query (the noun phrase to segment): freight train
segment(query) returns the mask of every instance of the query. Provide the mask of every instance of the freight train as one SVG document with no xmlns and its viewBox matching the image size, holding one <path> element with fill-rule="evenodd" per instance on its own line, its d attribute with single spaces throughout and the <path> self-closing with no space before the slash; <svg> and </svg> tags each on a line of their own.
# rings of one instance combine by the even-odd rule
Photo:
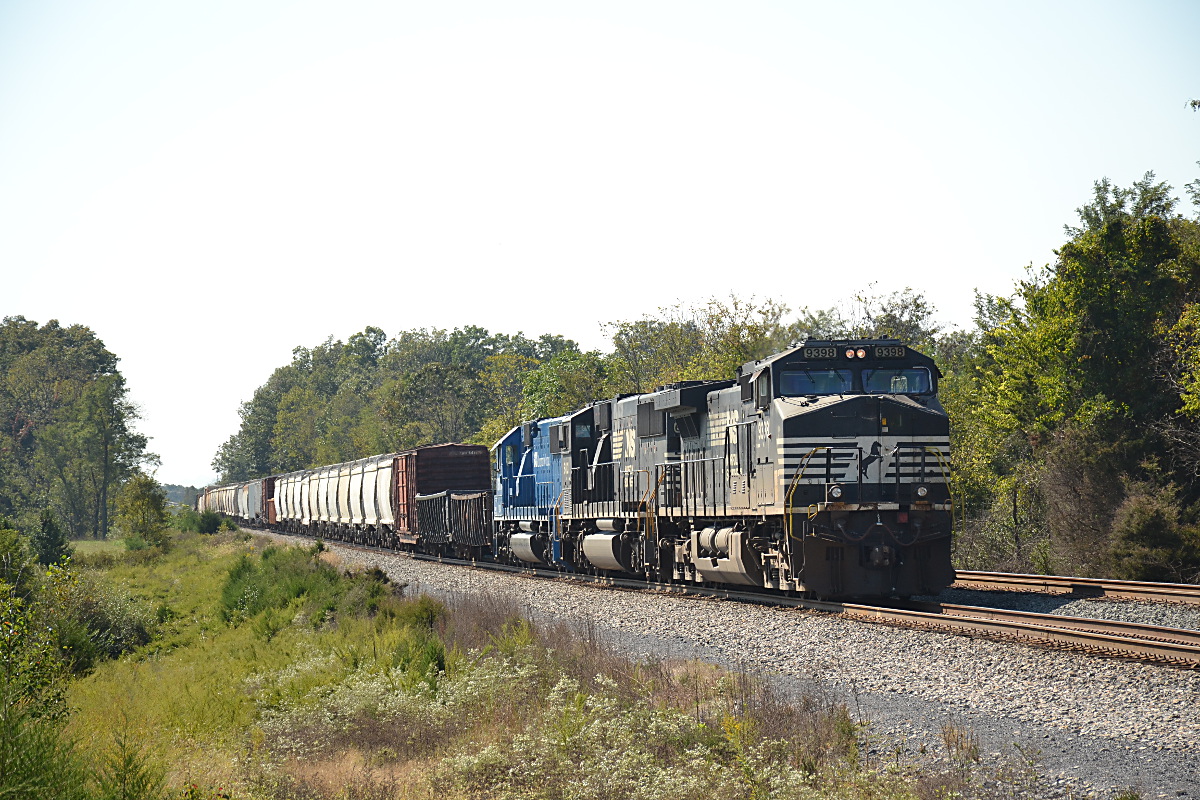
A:
<svg viewBox="0 0 1200 800">
<path fill-rule="evenodd" d="M 247 525 L 302 535 L 578 573 L 644 578 L 647 582 L 746 587 L 823 598 L 870 598 L 936 594 L 953 582 L 948 418 L 937 397 L 939 370 L 930 358 L 894 339 L 815 341 L 742 366 L 732 380 L 680 382 L 651 392 L 604 399 L 562 416 L 529 421 L 514 428 L 492 447 L 454 444 L 437 445 L 203 490 L 198 503 Z"/>
</svg>

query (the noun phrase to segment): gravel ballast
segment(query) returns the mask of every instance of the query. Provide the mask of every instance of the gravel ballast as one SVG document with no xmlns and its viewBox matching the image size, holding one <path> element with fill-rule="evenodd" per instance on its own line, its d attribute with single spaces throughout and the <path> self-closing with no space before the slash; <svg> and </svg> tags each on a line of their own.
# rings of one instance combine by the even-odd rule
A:
<svg viewBox="0 0 1200 800">
<path fill-rule="evenodd" d="M 377 566 L 412 589 L 443 597 L 472 592 L 512 598 L 535 618 L 587 622 L 608 641 L 636 658 L 698 658 L 730 668 L 766 674 L 787 692 L 822 691 L 843 698 L 854 715 L 869 724 L 881 751 L 932 752 L 941 747 L 942 727 L 948 722 L 976 731 L 982 753 L 1001 759 L 1033 758 L 1044 774 L 1058 780 L 1058 797 L 1111 797 L 1131 788 L 1145 797 L 1200 797 L 1200 672 L 854 621 L 808 611 L 604 588 L 568 580 L 547 580 L 414 559 L 406 555 L 366 552 L 326 543 L 348 565 Z M 1044 612 L 1131 620 L 1178 627 L 1198 627 L 1195 608 L 1054 599 Z M 942 598 L 945 602 L 986 604 L 952 591 Z"/>
</svg>

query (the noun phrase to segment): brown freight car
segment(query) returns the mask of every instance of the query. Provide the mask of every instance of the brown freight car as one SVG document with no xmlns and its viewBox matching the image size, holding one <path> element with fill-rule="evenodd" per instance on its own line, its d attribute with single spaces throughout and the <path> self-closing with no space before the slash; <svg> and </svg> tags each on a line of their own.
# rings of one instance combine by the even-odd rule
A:
<svg viewBox="0 0 1200 800">
<path fill-rule="evenodd" d="M 472 493 L 489 491 L 491 478 L 490 454 L 488 448 L 480 445 L 442 444 L 422 447 L 398 454 L 395 459 L 396 502 L 395 525 L 397 541 L 401 546 L 413 546 L 417 543 L 422 532 L 418 510 L 418 497 L 446 493 Z"/>
</svg>

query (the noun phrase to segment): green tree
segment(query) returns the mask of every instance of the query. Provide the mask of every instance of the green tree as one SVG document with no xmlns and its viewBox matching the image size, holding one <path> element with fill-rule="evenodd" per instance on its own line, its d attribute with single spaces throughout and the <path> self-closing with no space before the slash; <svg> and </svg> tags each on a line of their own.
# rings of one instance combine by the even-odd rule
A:
<svg viewBox="0 0 1200 800">
<path fill-rule="evenodd" d="M 813 311 L 807 308 L 801 310 L 796 320 L 784 326 L 782 336 L 778 337 L 776 351 L 803 343 L 807 339 L 879 338 L 895 338 L 923 351 L 930 352 L 937 348 L 942 328 L 935 320 L 935 309 L 920 292 L 909 288 L 884 295 L 875 292 L 875 285 L 871 284 L 866 290 L 857 292 L 847 307 Z"/>
<path fill-rule="evenodd" d="M 548 333 L 533 340 L 523 334 L 495 334 L 475 325 L 450 330 L 422 329 L 402 331 L 389 340 L 381 329 L 370 326 L 342 342 L 331 337 L 314 347 L 296 347 L 290 363 L 277 369 L 242 407 L 240 428 L 219 449 L 212 463 L 226 482 L 357 458 L 376 453 L 444 441 L 482 441 L 520 412 L 524 375 L 558 353 L 579 351 L 572 340 Z"/>
<path fill-rule="evenodd" d="M 1066 227 L 1070 238 L 1057 252 L 1056 261 L 1019 284 L 1012 298 L 980 298 L 977 331 L 946 346 L 953 366 L 943 385 L 943 399 L 954 420 L 955 472 L 972 518 L 958 552 L 984 552 L 978 542 L 1007 543 L 1008 567 L 1037 569 L 1036 558 L 1045 569 L 1134 574 L 1137 562 L 1171 563 L 1178 574 L 1197 566 L 1184 545 L 1188 521 L 1163 511 L 1173 504 L 1176 515 L 1200 499 L 1198 441 L 1190 425 L 1200 314 L 1191 310 L 1200 293 L 1200 224 L 1176 215 L 1170 188 L 1149 174 L 1126 190 L 1098 180 L 1090 203 L 1078 209 L 1080 225 Z"/>
<path fill-rule="evenodd" d="M 282 472 L 318 466 L 317 450 L 319 430 L 318 426 L 323 414 L 324 404 L 319 396 L 310 388 L 298 385 L 290 388 L 281 396 L 277 405 L 271 438 L 269 463 Z"/>
<path fill-rule="evenodd" d="M 512 352 L 508 352 L 486 357 L 484 369 L 478 379 L 478 387 L 484 398 L 487 414 L 478 434 L 471 438 L 473 442 L 490 446 L 527 417 L 524 402 L 525 383 L 530 375 L 541 363 L 534 357 Z"/>
<path fill-rule="evenodd" d="M 140 540 L 153 546 L 167 546 L 169 542 L 168 527 L 171 519 L 166 506 L 166 494 L 158 483 L 151 477 L 139 471 L 129 478 L 120 491 L 117 498 L 117 526 L 127 540 Z"/>
<path fill-rule="evenodd" d="M 521 407 L 523 418 L 538 418 L 556 416 L 563 414 L 606 396 L 608 368 L 605 358 L 598 352 L 562 351 L 529 373 L 524 383 Z"/>
<path fill-rule="evenodd" d="M 608 369 L 613 390 L 620 392 L 650 391 L 658 386 L 679 381 L 730 378 L 742 363 L 764 357 L 779 349 L 789 333 L 783 320 L 787 307 L 773 300 L 743 299 L 734 295 L 727 300 L 712 298 L 698 306 L 679 304 L 659 310 L 657 315 L 636 320 L 608 323 L 614 350 Z"/>
</svg>

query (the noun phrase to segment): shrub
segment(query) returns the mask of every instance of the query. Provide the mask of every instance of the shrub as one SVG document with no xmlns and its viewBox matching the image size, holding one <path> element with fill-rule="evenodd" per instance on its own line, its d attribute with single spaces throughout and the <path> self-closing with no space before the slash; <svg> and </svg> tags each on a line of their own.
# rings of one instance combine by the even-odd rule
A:
<svg viewBox="0 0 1200 800">
<path fill-rule="evenodd" d="M 218 513 L 210 509 L 206 509 L 199 514 L 199 519 L 197 528 L 197 532 L 203 534 L 215 534 L 222 526 L 222 521 Z"/>
<path fill-rule="evenodd" d="M 382 612 L 391 617 L 399 612 L 394 602 L 401 588 L 388 586 L 386 576 L 377 571 L 342 577 L 337 569 L 319 558 L 316 549 L 282 548 L 268 546 L 257 559 L 245 554 L 231 567 L 221 592 L 222 614 L 226 621 L 235 624 L 269 610 L 299 612 L 316 627 L 340 614 L 355 617 L 370 617 Z M 279 624 L 277 615 L 263 630 L 268 630 Z"/>
<path fill-rule="evenodd" d="M 70 741 L 63 737 L 62 724 L 67 712 L 63 699 L 63 685 L 53 639 L 46 626 L 38 621 L 33 606 L 21 598 L 5 594 L 0 600 L 0 662 L 4 668 L 0 673 L 0 797 L 29 798 L 85 798 L 86 775 Z"/>
<path fill-rule="evenodd" d="M 1135 580 L 1166 581 L 1186 581 L 1194 577 L 1200 565 L 1200 559 L 1191 531 L 1180 523 L 1176 487 L 1158 488 L 1135 482 L 1128 487 L 1128 495 L 1114 515 L 1109 551 L 1114 577 Z"/>
<path fill-rule="evenodd" d="M 54 798 L 58 800 L 86 800 L 92 796 L 87 789 L 87 771 L 73 744 L 65 738 L 59 720 L 36 715 L 36 709 L 26 704 L 21 695 L 10 686 L 0 686 L 0 798 Z"/>
<path fill-rule="evenodd" d="M 138 601 L 116 588 L 102 585 L 94 575 L 52 565 L 48 571 L 43 602 L 51 617 L 50 623 L 58 642 L 58 647 L 72 672 L 81 673 L 90 670 L 101 660 L 119 656 L 149 642 L 155 626 L 155 616 L 148 604 Z"/>
<path fill-rule="evenodd" d="M 221 516 L 209 508 L 200 513 L 187 506 L 178 508 L 175 512 L 173 524 L 176 529 L 182 532 L 188 532 L 204 534 L 214 534 L 221 528 Z"/>
<path fill-rule="evenodd" d="M 102 757 L 96 776 L 99 800 L 159 800 L 164 797 L 165 772 L 153 759 L 143 744 L 135 739 L 131 734 L 127 720 L 123 720 L 123 724 L 114 732 L 112 745 Z"/>
<path fill-rule="evenodd" d="M 179 506 L 172 509 L 172 525 L 177 531 L 186 532 L 199 533 L 199 528 L 200 514 L 195 509 L 185 506 Z"/>
<path fill-rule="evenodd" d="M 22 597 L 27 597 L 34 587 L 39 571 L 35 558 L 29 546 L 28 539 L 15 530 L 6 518 L 0 517 L 0 580 L 7 585 L 7 591 Z"/>
</svg>

